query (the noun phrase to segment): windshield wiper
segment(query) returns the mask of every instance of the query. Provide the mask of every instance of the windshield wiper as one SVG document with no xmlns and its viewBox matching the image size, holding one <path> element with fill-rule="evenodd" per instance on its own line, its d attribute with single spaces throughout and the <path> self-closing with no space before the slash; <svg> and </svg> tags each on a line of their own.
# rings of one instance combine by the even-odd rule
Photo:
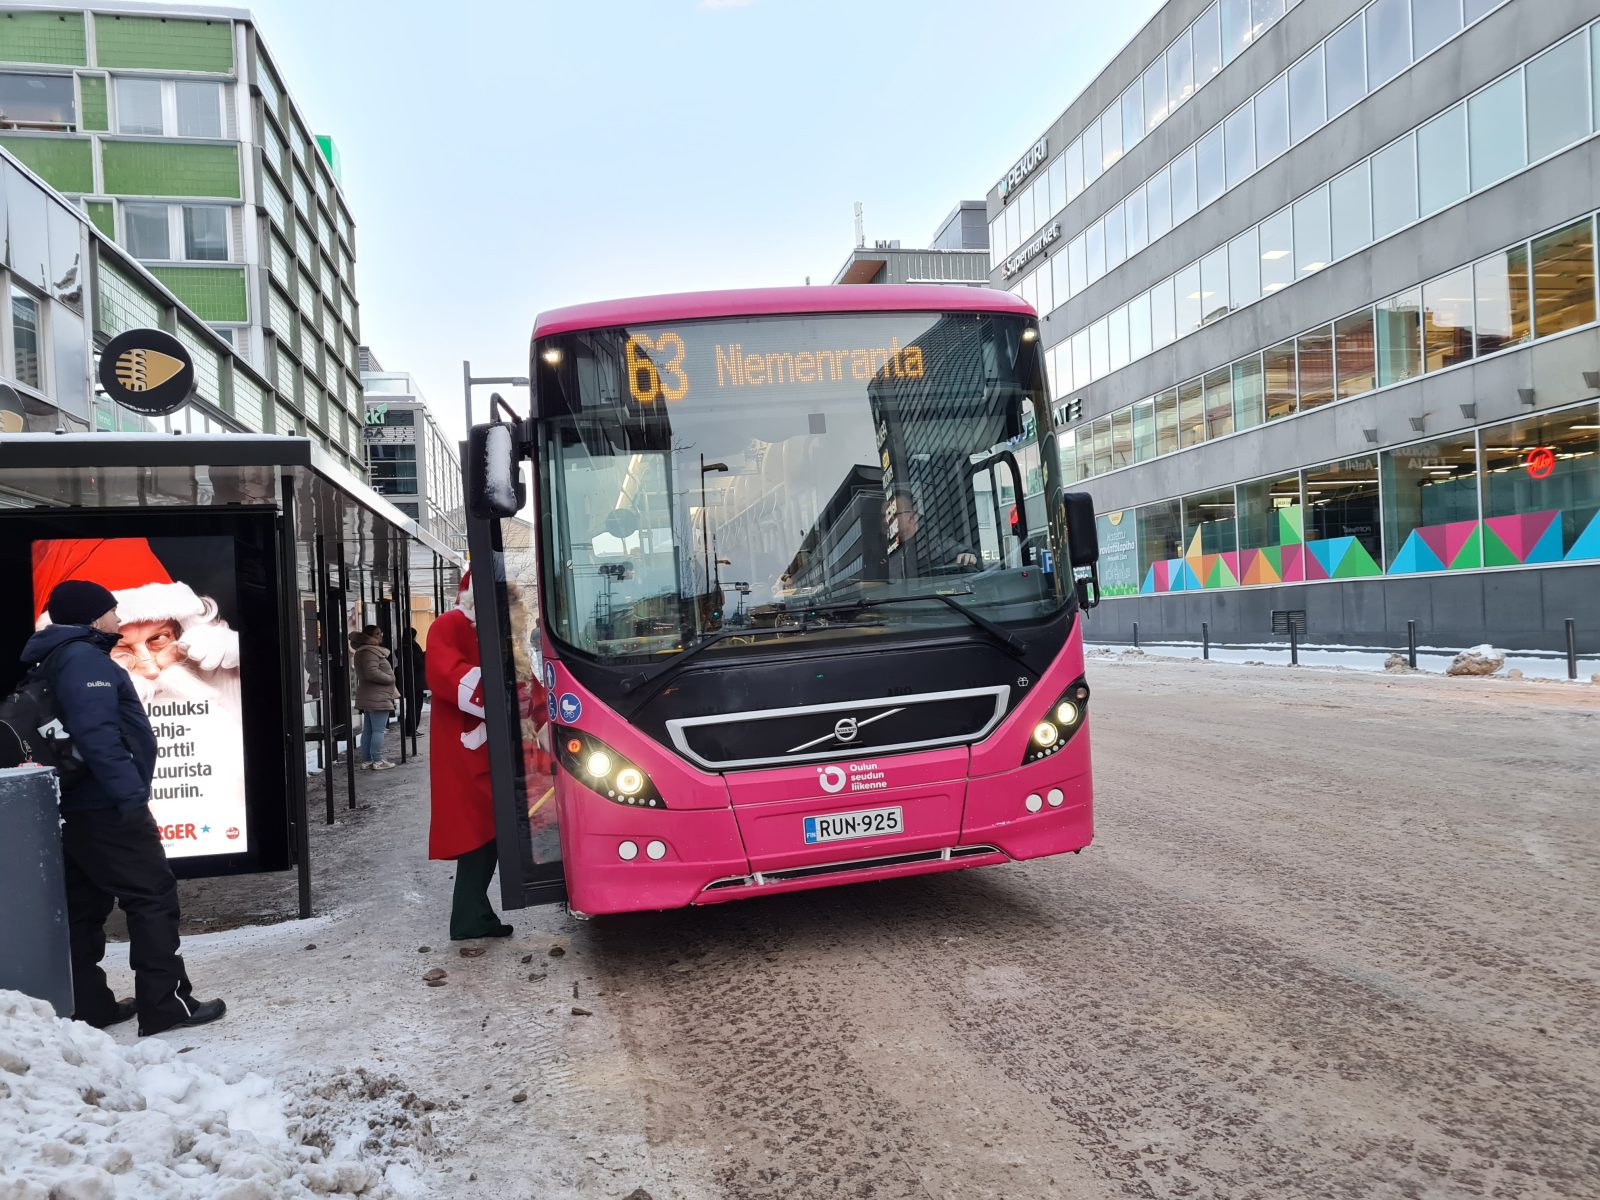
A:
<svg viewBox="0 0 1600 1200">
<path fill-rule="evenodd" d="M 863 597 L 857 600 L 836 605 L 815 607 L 808 610 L 815 612 L 862 610 L 889 604 L 936 601 L 944 604 L 986 633 L 1018 657 L 1027 654 L 1027 643 L 970 607 L 943 593 L 926 593 L 872 598 Z M 973 594 L 969 591 L 962 594 Z"/>
<path fill-rule="evenodd" d="M 659 666 L 623 680 L 621 686 L 624 692 L 629 693 L 658 682 L 676 673 L 690 660 L 714 644 L 735 637 L 752 637 L 770 634 L 802 634 L 811 630 L 835 627 L 829 622 L 814 623 L 802 620 L 799 624 L 786 626 L 743 627 L 724 629 L 708 634 L 700 640 L 678 652 L 668 661 Z"/>
</svg>

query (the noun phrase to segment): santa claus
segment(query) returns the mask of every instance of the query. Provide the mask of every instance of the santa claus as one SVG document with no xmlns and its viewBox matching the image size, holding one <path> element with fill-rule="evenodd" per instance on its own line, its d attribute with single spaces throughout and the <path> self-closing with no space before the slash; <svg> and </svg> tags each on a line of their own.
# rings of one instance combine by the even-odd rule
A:
<svg viewBox="0 0 1600 1200">
<path fill-rule="evenodd" d="M 481 670 L 469 570 L 461 578 L 457 607 L 443 614 L 429 627 L 425 658 L 427 684 L 432 698 L 429 730 L 431 811 L 429 858 L 455 861 L 457 865 L 450 921 L 450 937 L 454 940 L 509 936 L 514 928 L 500 920 L 487 895 L 498 860 Z"/>
<path fill-rule="evenodd" d="M 54 584 L 69 578 L 93 580 L 112 591 L 116 599 L 120 638 L 110 657 L 126 670 L 156 730 L 160 759 L 150 792 L 158 826 L 196 828 L 197 834 L 180 848 L 189 855 L 238 850 L 225 831 L 246 826 L 239 636 L 220 615 L 216 602 L 172 578 L 145 538 L 41 540 L 32 548 L 36 628 L 50 623 L 45 604 Z"/>
</svg>

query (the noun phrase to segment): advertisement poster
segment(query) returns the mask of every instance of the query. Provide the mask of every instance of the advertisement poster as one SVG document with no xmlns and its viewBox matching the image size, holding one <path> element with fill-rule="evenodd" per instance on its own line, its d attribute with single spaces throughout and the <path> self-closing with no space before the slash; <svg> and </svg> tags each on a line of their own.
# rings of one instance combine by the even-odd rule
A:
<svg viewBox="0 0 1600 1200">
<path fill-rule="evenodd" d="M 244 739 L 234 538 L 202 535 L 173 537 L 35 540 L 32 544 L 35 627 L 49 623 L 45 605 L 52 588 L 63 579 L 92 580 L 116 595 L 121 638 L 110 657 L 127 671 L 149 717 L 158 745 L 158 761 L 151 789 L 151 806 L 169 858 L 241 854 L 249 850 L 244 763 Z"/>
<path fill-rule="evenodd" d="M 1096 519 L 1100 553 L 1099 576 L 1102 594 L 1109 597 L 1138 595 L 1139 590 L 1138 565 L 1135 515 L 1131 509 L 1099 514 Z"/>
</svg>

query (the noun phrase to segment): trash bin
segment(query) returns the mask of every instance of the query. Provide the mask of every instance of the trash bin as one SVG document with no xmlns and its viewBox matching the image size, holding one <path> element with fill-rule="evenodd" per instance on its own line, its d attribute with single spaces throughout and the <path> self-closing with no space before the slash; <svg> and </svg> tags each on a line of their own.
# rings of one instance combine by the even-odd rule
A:
<svg viewBox="0 0 1600 1200">
<path fill-rule="evenodd" d="M 0 769 L 0 870 L 7 918 L 0 922 L 0 989 L 16 990 L 52 1004 L 58 1016 L 69 1017 L 73 1009 L 71 967 L 59 814 L 59 792 L 55 772 L 50 768 L 29 766 Z"/>
</svg>

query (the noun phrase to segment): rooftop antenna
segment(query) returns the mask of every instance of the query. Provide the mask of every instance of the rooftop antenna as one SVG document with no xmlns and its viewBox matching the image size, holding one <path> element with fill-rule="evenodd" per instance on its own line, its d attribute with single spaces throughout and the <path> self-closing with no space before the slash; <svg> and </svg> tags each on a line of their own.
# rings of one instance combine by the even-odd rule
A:
<svg viewBox="0 0 1600 1200">
<path fill-rule="evenodd" d="M 863 202 L 857 201 L 854 205 L 855 248 L 864 248 L 865 244 L 863 216 Z"/>
</svg>

